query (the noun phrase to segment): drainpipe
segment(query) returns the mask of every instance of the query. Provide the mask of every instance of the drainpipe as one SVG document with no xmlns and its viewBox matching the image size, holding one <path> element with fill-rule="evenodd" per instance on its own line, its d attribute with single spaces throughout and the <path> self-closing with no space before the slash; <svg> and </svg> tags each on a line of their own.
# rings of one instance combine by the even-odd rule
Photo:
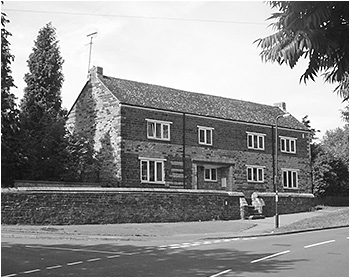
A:
<svg viewBox="0 0 350 278">
<path fill-rule="evenodd" d="M 184 190 L 186 188 L 186 184 L 185 169 L 185 162 L 186 140 L 185 135 L 186 119 L 186 115 L 187 114 L 183 113 L 183 155 L 182 153 L 183 159 L 183 186 Z"/>
</svg>

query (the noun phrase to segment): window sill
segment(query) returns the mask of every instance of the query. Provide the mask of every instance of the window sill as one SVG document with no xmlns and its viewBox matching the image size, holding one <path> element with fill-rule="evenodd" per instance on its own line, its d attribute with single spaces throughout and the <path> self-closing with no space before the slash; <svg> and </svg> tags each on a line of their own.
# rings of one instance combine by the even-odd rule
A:
<svg viewBox="0 0 350 278">
<path fill-rule="evenodd" d="M 159 182 L 145 181 L 141 181 L 141 184 L 158 184 L 165 185 L 165 182 L 163 181 Z"/>
<path fill-rule="evenodd" d="M 263 184 L 266 182 L 262 181 L 246 181 L 251 184 L 253 183 L 258 184 Z"/>
<path fill-rule="evenodd" d="M 159 138 L 147 137 L 147 139 L 152 140 L 159 141 L 170 142 L 170 139 L 163 139 Z"/>
<path fill-rule="evenodd" d="M 248 150 L 261 151 L 265 151 L 265 149 L 253 148 L 248 147 Z"/>
<path fill-rule="evenodd" d="M 210 147 L 214 146 L 212 144 L 198 143 L 200 146 L 205 146 Z"/>
</svg>

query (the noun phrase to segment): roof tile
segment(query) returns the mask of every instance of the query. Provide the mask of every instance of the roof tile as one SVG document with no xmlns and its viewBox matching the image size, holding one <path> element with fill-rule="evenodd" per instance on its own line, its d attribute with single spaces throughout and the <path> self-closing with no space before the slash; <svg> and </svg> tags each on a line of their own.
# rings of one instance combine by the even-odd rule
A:
<svg viewBox="0 0 350 278">
<path fill-rule="evenodd" d="M 261 104 L 211 95 L 190 92 L 149 84 L 106 76 L 99 75 L 99 78 L 102 82 L 121 103 L 151 108 L 181 112 L 199 115 L 252 123 L 271 125 L 275 124 L 275 118 L 284 113 L 281 109 L 275 106 Z M 305 126 L 294 117 L 290 116 L 279 120 L 279 126 L 295 129 L 308 130 Z"/>
</svg>

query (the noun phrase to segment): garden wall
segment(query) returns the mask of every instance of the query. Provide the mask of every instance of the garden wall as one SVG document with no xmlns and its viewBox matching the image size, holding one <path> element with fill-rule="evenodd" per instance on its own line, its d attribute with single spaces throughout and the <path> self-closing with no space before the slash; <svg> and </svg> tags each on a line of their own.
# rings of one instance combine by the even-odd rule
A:
<svg viewBox="0 0 350 278">
<path fill-rule="evenodd" d="M 315 198 L 313 194 L 307 193 L 278 193 L 278 214 L 287 214 L 304 212 L 311 211 L 315 209 Z M 252 204 L 256 198 L 263 199 L 264 205 L 263 209 L 263 213 L 266 217 L 270 217 L 275 215 L 275 192 L 254 192 L 252 195 Z"/>
<path fill-rule="evenodd" d="M 147 189 L 125 188 L 69 187 L 22 187 L 2 189 L 1 204 L 1 224 L 53 225 L 102 224 L 125 223 L 166 222 L 188 221 L 229 220 L 240 218 L 240 197 L 244 197 L 242 193 L 202 190 L 168 189 Z"/>
</svg>

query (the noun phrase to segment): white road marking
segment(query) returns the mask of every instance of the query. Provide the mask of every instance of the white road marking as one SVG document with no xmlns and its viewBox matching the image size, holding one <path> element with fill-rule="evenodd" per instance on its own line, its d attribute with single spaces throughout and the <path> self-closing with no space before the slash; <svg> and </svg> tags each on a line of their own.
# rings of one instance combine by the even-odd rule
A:
<svg viewBox="0 0 350 278">
<path fill-rule="evenodd" d="M 11 274 L 7 275 L 4 275 L 4 277 L 11 277 L 19 275 L 17 274 Z"/>
<path fill-rule="evenodd" d="M 48 270 L 62 267 L 62 265 L 55 265 L 57 266 L 46 267 L 47 270 L 48 268 Z"/>
<path fill-rule="evenodd" d="M 290 250 L 286 250 L 286 251 L 281 252 L 270 255 L 256 260 L 251 261 L 251 263 L 255 263 L 261 261 L 274 257 L 282 255 L 290 252 Z"/>
<path fill-rule="evenodd" d="M 34 246 L 28 245 L 24 246 L 27 248 L 48 249 L 57 250 L 71 251 L 76 252 L 92 252 L 97 253 L 112 254 L 116 254 L 117 252 L 105 251 L 101 250 L 83 249 L 66 248 L 60 247 L 50 247 L 38 246 L 32 245 Z M 122 253 L 123 252 L 118 252 L 120 253 Z"/>
<path fill-rule="evenodd" d="M 33 269 L 35 270 L 31 270 L 23 272 L 21 273 L 27 274 L 35 272 L 38 272 L 42 270 L 38 269 Z"/>
<path fill-rule="evenodd" d="M 229 272 L 233 269 L 228 269 L 226 270 L 210 276 L 208 277 L 216 277 Z"/>
<path fill-rule="evenodd" d="M 111 256 L 107 256 L 108 259 L 120 257 L 120 255 L 113 255 Z"/>
<path fill-rule="evenodd" d="M 313 244 L 305 246 L 304 247 L 304 248 L 308 248 L 316 246 L 325 244 L 333 242 L 335 242 L 335 240 L 328 240 L 330 241 L 326 241 Z"/>
<path fill-rule="evenodd" d="M 67 263 L 68 266 L 74 265 L 81 264 L 84 262 L 82 261 L 79 261 L 75 262 Z"/>
<path fill-rule="evenodd" d="M 101 260 L 101 258 L 95 258 L 87 260 L 87 262 L 92 262 Z"/>
<path fill-rule="evenodd" d="M 256 237 L 250 237 L 248 238 L 234 238 L 224 239 L 208 240 L 199 242 L 187 243 L 189 242 L 182 243 L 172 244 L 166 245 L 162 245 L 154 248 L 160 250 L 171 249 L 186 248 L 195 246 L 212 244 L 216 244 L 228 242 L 232 241 L 245 240 L 252 240 L 258 238 Z"/>
<path fill-rule="evenodd" d="M 129 255 L 127 256 L 138 254 L 140 254 L 140 252 L 136 252 L 132 253 L 125 253 L 122 255 Z"/>
</svg>

